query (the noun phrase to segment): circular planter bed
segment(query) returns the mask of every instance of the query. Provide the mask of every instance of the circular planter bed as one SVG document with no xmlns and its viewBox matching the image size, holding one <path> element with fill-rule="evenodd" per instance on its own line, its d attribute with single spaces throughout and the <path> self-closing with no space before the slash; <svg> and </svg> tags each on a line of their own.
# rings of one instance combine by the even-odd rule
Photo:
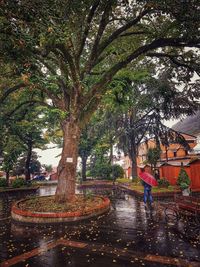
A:
<svg viewBox="0 0 200 267">
<path fill-rule="evenodd" d="M 82 195 L 76 195 L 75 201 L 71 203 L 59 204 L 54 201 L 54 196 L 47 196 L 25 199 L 15 202 L 12 207 L 11 214 L 12 218 L 16 221 L 30 223 L 58 223 L 67 222 L 78 221 L 90 218 L 96 216 L 100 215 L 106 212 L 110 209 L 110 201 L 107 197 L 97 196 L 85 197 Z"/>
</svg>

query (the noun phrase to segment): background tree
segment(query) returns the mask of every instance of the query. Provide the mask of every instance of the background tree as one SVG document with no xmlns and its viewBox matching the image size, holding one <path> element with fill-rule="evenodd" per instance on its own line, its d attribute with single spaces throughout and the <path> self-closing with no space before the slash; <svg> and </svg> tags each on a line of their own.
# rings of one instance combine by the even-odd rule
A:
<svg viewBox="0 0 200 267">
<path fill-rule="evenodd" d="M 11 93 L 17 90 L 39 90 L 51 100 L 50 106 L 57 108 L 62 114 L 60 122 L 63 133 L 63 149 L 58 168 L 58 186 L 56 192 L 56 201 L 73 200 L 75 193 L 75 177 L 80 134 L 101 101 L 102 97 L 108 89 L 108 85 L 119 70 L 126 67 L 132 61 L 137 69 L 137 61 L 143 61 L 144 57 L 161 59 L 165 58 L 171 62 L 184 68 L 189 67 L 190 71 L 199 71 L 196 63 L 199 59 L 195 49 L 191 49 L 189 54 L 185 47 L 199 48 L 199 1 L 186 2 L 178 1 L 118 1 L 95 0 L 91 1 L 72 1 L 38 0 L 32 1 L 26 0 L 13 2 L 9 0 L 1 4 L 0 36 L 2 49 L 0 55 L 4 62 L 10 63 L 15 62 L 15 78 L 5 86 L 1 88 L 2 93 L 1 102 Z"/>
<path fill-rule="evenodd" d="M 0 112 L 0 125 L 1 133 L 5 135 L 2 138 L 2 148 L 7 154 L 6 158 L 8 158 L 8 153 L 11 153 L 10 158 L 13 154 L 13 151 L 9 150 L 7 147 L 8 140 L 13 140 L 17 145 L 17 147 L 20 147 L 20 151 L 26 155 L 26 159 L 24 167 L 25 172 L 26 180 L 30 180 L 30 166 L 32 154 L 34 148 L 39 148 L 44 147 L 47 141 L 44 136 L 45 126 L 45 114 L 42 107 L 35 106 L 32 102 L 32 95 L 26 92 L 20 93 L 16 92 L 10 98 L 1 105 Z M 17 152 L 18 157 L 21 154 Z M 37 96 L 38 100 L 41 97 Z"/>
<path fill-rule="evenodd" d="M 11 172 L 13 170 L 14 166 L 22 152 L 23 152 L 23 148 L 16 139 L 15 136 L 11 136 L 11 135 L 7 138 L 6 144 L 7 145 L 3 147 L 3 158 L 2 169 L 5 171 L 6 175 L 6 180 L 8 186 L 9 184 L 10 171 Z"/>
<path fill-rule="evenodd" d="M 101 117 L 99 113 L 97 111 L 92 118 L 91 121 L 83 130 L 80 137 L 79 148 L 79 149 L 78 153 L 81 159 L 82 169 L 82 180 L 85 181 L 86 179 L 86 175 L 87 163 L 88 157 L 90 157 L 97 144 L 99 143 L 101 139 L 104 134 L 104 130 L 102 127 Z"/>
<path fill-rule="evenodd" d="M 147 162 L 150 163 L 151 167 L 151 169 L 155 175 L 155 171 L 157 163 L 160 158 L 160 156 L 161 152 L 160 147 L 155 147 L 153 148 L 149 148 L 147 152 Z"/>
<path fill-rule="evenodd" d="M 20 157 L 16 162 L 13 167 L 13 175 L 19 176 L 26 173 L 26 168 L 25 170 L 27 159 L 27 153 L 23 153 Z M 33 174 L 37 172 L 40 172 L 41 168 L 41 164 L 38 159 L 38 156 L 36 152 L 32 152 L 32 153 L 29 166 L 29 170 L 30 174 Z"/>
<path fill-rule="evenodd" d="M 44 164 L 42 166 L 45 170 L 46 171 L 49 173 L 52 172 L 53 168 L 52 165 L 48 165 Z"/>
<path fill-rule="evenodd" d="M 112 89 L 111 93 L 106 95 L 107 108 L 112 114 L 112 120 L 117 122 L 114 126 L 113 136 L 118 136 L 118 140 L 114 139 L 118 143 L 118 147 L 124 151 L 125 155 L 128 155 L 131 161 L 133 178 L 137 176 L 137 157 L 139 144 L 147 138 L 154 138 L 158 147 L 159 147 L 161 143 L 167 147 L 172 140 L 182 144 L 188 148 L 183 136 L 177 132 L 167 127 L 163 123 L 164 119 L 178 118 L 184 115 L 189 114 L 195 110 L 198 106 L 198 101 L 192 101 L 181 91 L 177 87 L 177 83 L 172 80 L 171 74 L 165 72 L 163 73 L 160 71 L 158 78 L 153 77 L 156 68 L 151 63 L 151 70 L 148 70 L 149 65 L 144 69 L 142 68 L 136 72 L 128 70 L 119 73 L 110 85 Z M 177 107 L 177 103 L 183 103 Z"/>
</svg>

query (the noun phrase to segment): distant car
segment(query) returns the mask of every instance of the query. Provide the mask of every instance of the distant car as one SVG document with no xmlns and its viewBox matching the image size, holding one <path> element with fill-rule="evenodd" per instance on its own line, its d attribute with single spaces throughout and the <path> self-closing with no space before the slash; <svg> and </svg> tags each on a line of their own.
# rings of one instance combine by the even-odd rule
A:
<svg viewBox="0 0 200 267">
<path fill-rule="evenodd" d="M 34 181 L 44 181 L 45 180 L 45 176 L 43 175 L 37 175 L 31 180 Z"/>
</svg>

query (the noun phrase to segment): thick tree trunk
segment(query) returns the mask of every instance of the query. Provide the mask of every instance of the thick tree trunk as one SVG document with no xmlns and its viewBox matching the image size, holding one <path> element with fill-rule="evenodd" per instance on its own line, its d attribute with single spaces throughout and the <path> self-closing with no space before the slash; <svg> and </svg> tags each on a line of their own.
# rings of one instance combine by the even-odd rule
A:
<svg viewBox="0 0 200 267">
<path fill-rule="evenodd" d="M 28 151 L 26 160 L 25 165 L 25 177 L 26 181 L 30 181 L 31 176 L 30 171 L 30 165 L 32 153 L 32 143 L 29 143 L 28 146 Z"/>
<path fill-rule="evenodd" d="M 87 158 L 88 157 L 84 156 L 82 158 L 82 181 L 86 181 L 87 179 L 86 175 L 87 163 Z"/>
<path fill-rule="evenodd" d="M 80 129 L 77 123 L 72 119 L 68 121 L 63 122 L 62 126 L 63 134 L 63 146 L 61 158 L 59 163 L 57 173 L 58 171 L 58 186 L 57 186 L 55 198 L 57 202 L 63 202 L 67 201 L 70 202 L 74 200 L 75 196 L 75 188 L 76 170 L 78 154 L 78 147 L 80 136 Z"/>
<path fill-rule="evenodd" d="M 134 181 L 137 176 L 137 165 L 135 160 L 132 160 L 132 170 L 131 168 L 132 172 L 131 173 L 132 177 L 132 181 Z"/>
<path fill-rule="evenodd" d="M 132 166 L 132 173 L 131 171 L 132 177 L 132 181 L 134 181 L 137 176 L 137 157 L 136 148 L 134 143 L 132 143 L 131 146 L 131 153 L 130 157 Z"/>
<path fill-rule="evenodd" d="M 6 172 L 6 180 L 7 186 L 9 186 L 9 182 L 10 172 L 9 170 L 7 171 Z"/>
</svg>

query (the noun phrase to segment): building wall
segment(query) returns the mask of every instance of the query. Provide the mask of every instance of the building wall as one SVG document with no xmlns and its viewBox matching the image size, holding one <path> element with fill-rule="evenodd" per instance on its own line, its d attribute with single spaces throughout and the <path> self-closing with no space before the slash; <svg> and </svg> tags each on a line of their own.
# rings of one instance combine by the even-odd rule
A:
<svg viewBox="0 0 200 267">
<path fill-rule="evenodd" d="M 189 166 L 185 166 L 183 167 L 191 180 L 191 188 L 194 189 L 199 189 L 200 187 L 200 160 L 199 160 L 192 162 Z M 164 177 L 169 181 L 171 185 L 176 185 L 176 184 L 181 167 L 182 166 L 174 166 L 166 165 L 160 167 L 160 176 L 161 178 Z"/>
<path fill-rule="evenodd" d="M 162 145 L 161 146 L 161 160 L 167 159 L 165 158 L 167 157 L 170 161 L 170 159 L 187 157 L 188 155 L 188 153 L 184 147 L 177 143 L 171 143 L 167 149 L 167 156 L 166 153 L 166 147 Z M 137 162 L 139 165 L 143 163 L 146 159 L 147 152 L 149 148 L 152 148 L 156 147 L 156 144 L 154 140 L 152 139 L 147 140 L 147 142 L 142 142 L 138 149 L 138 157 Z M 188 143 L 188 144 L 190 147 L 190 149 L 193 149 L 197 144 L 197 138 L 186 134 L 182 134 Z"/>
<path fill-rule="evenodd" d="M 195 189 L 198 188 L 200 188 L 200 160 L 197 161 L 193 162 L 192 162 L 190 166 L 191 170 L 190 171 L 190 175 L 192 176 L 190 176 L 192 179 L 192 183 L 191 187 Z"/>
<path fill-rule="evenodd" d="M 176 185 L 178 177 L 181 167 L 182 166 L 176 166 L 164 165 L 166 166 L 161 166 L 160 169 L 161 171 L 159 172 L 163 175 L 161 176 L 159 177 L 161 178 L 165 178 L 169 181 L 171 185 Z M 190 166 L 186 166 L 188 167 L 184 167 L 185 170 L 190 178 L 191 180 Z"/>
</svg>

